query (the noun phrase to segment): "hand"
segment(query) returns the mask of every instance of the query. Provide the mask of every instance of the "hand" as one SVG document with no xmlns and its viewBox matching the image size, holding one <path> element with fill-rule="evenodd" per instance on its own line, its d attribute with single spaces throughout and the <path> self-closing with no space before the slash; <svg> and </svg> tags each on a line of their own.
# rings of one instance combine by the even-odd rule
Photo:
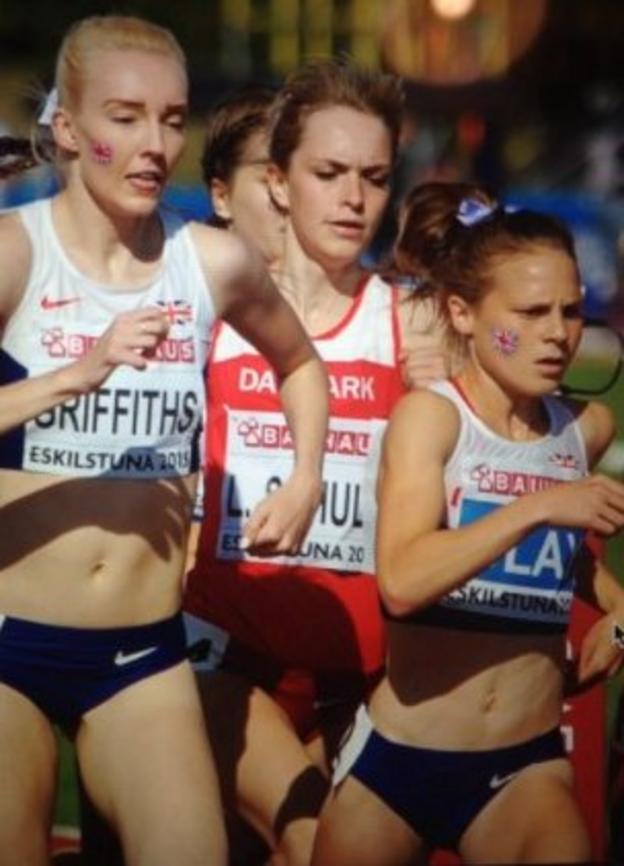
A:
<svg viewBox="0 0 624 866">
<path fill-rule="evenodd" d="M 168 320 L 158 308 L 146 308 L 140 310 L 118 315 L 90 350 L 77 362 L 72 367 L 73 374 L 79 377 L 78 389 L 87 392 L 99 387 L 116 367 L 126 364 L 138 370 L 146 369 L 149 358 L 153 356 L 157 347 L 165 338 L 169 329 Z"/>
<path fill-rule="evenodd" d="M 243 530 L 242 548 L 257 556 L 273 556 L 283 554 L 295 555 L 300 548 L 309 529 L 320 501 L 321 485 L 317 477 L 302 477 L 294 473 L 283 485 L 268 495 L 257 505 Z"/>
<path fill-rule="evenodd" d="M 624 660 L 624 648 L 615 644 L 614 635 L 615 620 L 611 614 L 606 614 L 589 629 L 582 641 L 579 657 L 577 679 L 580 686 L 598 679 L 614 675 L 620 668 Z"/>
<path fill-rule="evenodd" d="M 447 378 L 450 373 L 447 355 L 441 338 L 437 335 L 413 334 L 405 339 L 399 356 L 402 377 L 405 385 L 411 389 L 424 388 L 436 381 Z"/>
<path fill-rule="evenodd" d="M 543 507 L 543 521 L 559 526 L 578 527 L 594 531 L 599 535 L 610 536 L 624 528 L 624 484 L 602 475 L 593 475 L 578 481 L 560 484 L 534 495 Z"/>
</svg>

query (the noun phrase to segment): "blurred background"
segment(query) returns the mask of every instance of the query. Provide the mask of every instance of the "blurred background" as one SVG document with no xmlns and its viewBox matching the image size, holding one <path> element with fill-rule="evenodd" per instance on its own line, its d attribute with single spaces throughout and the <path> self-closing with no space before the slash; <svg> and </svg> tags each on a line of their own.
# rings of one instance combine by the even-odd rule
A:
<svg viewBox="0 0 624 866">
<path fill-rule="evenodd" d="M 170 199 L 194 216 L 205 217 L 211 206 L 197 179 L 203 119 L 211 104 L 224 93 L 248 81 L 278 84 L 290 70 L 309 57 L 346 54 L 366 66 L 391 70 L 404 77 L 407 96 L 402 152 L 396 183 L 394 204 L 411 183 L 427 177 L 477 179 L 510 201 L 556 211 L 569 222 L 575 233 L 587 288 L 587 313 L 624 323 L 620 293 L 624 237 L 624 5 L 623 0 L 176 0 L 118 0 L 114 3 L 91 0 L 66 0 L 45 6 L 37 0 L 2 0 L 0 7 L 0 132 L 28 133 L 31 120 L 52 80 L 56 49 L 68 24 L 84 15 L 114 11 L 144 15 L 173 29 L 189 57 L 193 112 L 188 147 L 170 192 Z M 8 206 L 49 190 L 54 180 L 42 170 L 0 188 L 0 206 Z M 372 255 L 379 253 L 392 233 L 392 209 Z"/>
<path fill-rule="evenodd" d="M 624 0 L 175 0 L 143 0 L 108 2 L 69 0 L 45 4 L 32 0 L 0 0 L 0 134 L 26 135 L 52 82 L 55 53 L 69 23 L 90 14 L 113 12 L 143 15 L 174 30 L 189 58 L 192 112 L 188 148 L 169 192 L 169 201 L 190 217 L 206 218 L 211 205 L 198 179 L 204 118 L 212 103 L 228 91 L 250 81 L 278 85 L 287 73 L 307 58 L 344 54 L 364 65 L 396 72 L 404 78 L 407 100 L 400 161 L 396 179 L 393 207 L 411 184 L 425 178 L 476 179 L 508 202 L 553 212 L 565 219 L 574 232 L 586 290 L 586 313 L 622 333 L 624 327 Z M 603 327 L 587 327 L 580 361 L 570 373 L 570 383 L 575 387 L 599 391 L 614 378 L 622 343 Z M 55 179 L 46 169 L 38 169 L 19 181 L 0 183 L 0 207 L 8 207 L 53 191 Z M 618 414 L 619 437 L 607 454 L 602 468 L 620 478 L 624 477 L 624 386 L 619 378 L 601 396 Z M 369 258 L 373 261 L 387 248 L 393 230 L 392 207 Z M 616 541 L 608 546 L 609 563 L 624 581 L 624 544 Z M 610 737 L 615 727 L 618 687 L 611 687 L 608 717 Z"/>
</svg>

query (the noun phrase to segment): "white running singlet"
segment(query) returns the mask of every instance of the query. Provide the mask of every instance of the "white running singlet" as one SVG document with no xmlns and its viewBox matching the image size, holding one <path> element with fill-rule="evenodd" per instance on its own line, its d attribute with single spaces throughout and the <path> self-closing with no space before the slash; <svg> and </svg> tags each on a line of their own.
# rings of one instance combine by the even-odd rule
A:
<svg viewBox="0 0 624 866">
<path fill-rule="evenodd" d="M 460 418 L 460 431 L 457 443 L 444 471 L 446 498 L 446 524 L 450 529 L 467 525 L 520 496 L 584 477 L 588 471 L 584 440 L 572 413 L 563 400 L 555 396 L 547 396 L 542 399 L 550 421 L 550 430 L 544 437 L 526 442 L 515 442 L 494 434 L 474 412 L 452 381 L 433 383 L 430 389 L 448 399 L 457 407 Z M 566 630 L 572 600 L 574 557 L 584 537 L 583 529 L 544 525 L 534 530 L 485 569 L 431 607 L 409 617 L 410 622 L 479 630 L 514 630 L 529 633 L 560 632 Z"/>
<path fill-rule="evenodd" d="M 117 367 L 99 389 L 56 406 L 0 438 L 0 467 L 64 475 L 121 478 L 155 478 L 187 475 L 198 468 L 198 444 L 204 408 L 203 374 L 214 316 L 212 301 L 189 232 L 180 219 L 171 213 L 161 212 L 165 236 L 160 273 L 145 287 L 126 289 L 102 285 L 82 275 L 63 251 L 52 222 L 51 199 L 28 204 L 18 211 L 32 243 L 31 274 L 21 302 L 7 324 L 0 349 L 0 385 L 46 374 L 80 358 L 90 349 L 118 314 L 148 307 L 160 308 L 167 318 L 171 329 L 143 372 L 124 365 Z"/>
</svg>

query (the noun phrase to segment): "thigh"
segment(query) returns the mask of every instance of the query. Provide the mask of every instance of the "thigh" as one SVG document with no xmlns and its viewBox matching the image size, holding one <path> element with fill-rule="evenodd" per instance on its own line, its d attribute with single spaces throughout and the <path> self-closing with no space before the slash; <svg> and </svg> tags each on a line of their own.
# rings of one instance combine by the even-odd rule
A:
<svg viewBox="0 0 624 866">
<path fill-rule="evenodd" d="M 88 866 L 124 866 L 124 860 L 119 841 L 117 835 L 93 804 L 84 787 L 79 770 L 77 773 L 80 823 L 80 845 L 82 858 Z"/>
<path fill-rule="evenodd" d="M 55 734 L 49 722 L 39 709 L 20 693 L 0 683 L 0 798 L 0 849 L 2 866 L 39 866 L 48 862 L 49 833 L 55 792 L 57 765 L 57 743 Z"/>
<path fill-rule="evenodd" d="M 273 851 L 281 850 L 286 863 L 308 863 L 318 816 L 329 784 L 318 768 L 312 764 L 287 715 L 266 692 L 235 675 L 223 671 L 200 677 L 200 689 L 212 742 L 219 745 L 217 759 L 226 799 L 265 839 Z"/>
<path fill-rule="evenodd" d="M 193 675 L 188 663 L 184 662 L 131 685 L 86 714 L 78 732 L 76 744 L 84 784 L 97 807 L 118 830 L 128 866 L 169 866 L 172 862 L 183 866 L 223 865 L 226 858 L 221 806 L 216 776 Z"/>
<path fill-rule="evenodd" d="M 327 776 L 331 776 L 333 765 L 352 729 L 356 712 L 366 696 L 362 696 L 357 702 L 348 702 L 332 707 L 330 713 L 325 712 L 319 716 L 319 724 L 318 729 L 305 743 L 306 751 L 311 761 Z"/>
<path fill-rule="evenodd" d="M 528 863 L 584 863 L 591 859 L 590 841 L 580 809 L 574 797 L 572 787 L 572 770 L 567 760 L 559 759 L 529 766 L 496 795 L 473 821 L 464 834 L 460 843 L 460 851 L 466 862 L 511 864 Z"/>
<path fill-rule="evenodd" d="M 322 811 L 315 842 L 311 866 L 411 866 L 423 862 L 424 852 L 422 841 L 409 825 L 372 791 L 352 776 L 348 776 L 329 797 Z"/>
</svg>

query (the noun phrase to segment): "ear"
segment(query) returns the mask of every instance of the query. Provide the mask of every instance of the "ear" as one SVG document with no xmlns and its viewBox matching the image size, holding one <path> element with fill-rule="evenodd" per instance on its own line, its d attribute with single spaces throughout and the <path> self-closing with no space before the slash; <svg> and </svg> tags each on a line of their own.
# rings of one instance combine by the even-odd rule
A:
<svg viewBox="0 0 624 866">
<path fill-rule="evenodd" d="M 289 194 L 288 183 L 285 174 L 278 166 L 273 163 L 268 163 L 266 177 L 270 196 L 273 202 L 280 212 L 284 214 L 289 212 Z"/>
<path fill-rule="evenodd" d="M 216 177 L 211 179 L 209 186 L 209 190 L 214 211 L 219 218 L 231 223 L 232 217 L 229 202 L 229 191 L 227 183 L 221 179 Z"/>
<path fill-rule="evenodd" d="M 70 113 L 64 107 L 59 107 L 55 112 L 52 121 L 51 126 L 54 138 L 58 147 L 70 154 L 77 154 L 79 149 L 72 118 Z"/>
<path fill-rule="evenodd" d="M 465 299 L 455 294 L 451 294 L 447 299 L 447 307 L 451 323 L 454 329 L 463 336 L 472 336 L 474 325 L 474 314 L 472 305 L 468 303 Z"/>
</svg>

